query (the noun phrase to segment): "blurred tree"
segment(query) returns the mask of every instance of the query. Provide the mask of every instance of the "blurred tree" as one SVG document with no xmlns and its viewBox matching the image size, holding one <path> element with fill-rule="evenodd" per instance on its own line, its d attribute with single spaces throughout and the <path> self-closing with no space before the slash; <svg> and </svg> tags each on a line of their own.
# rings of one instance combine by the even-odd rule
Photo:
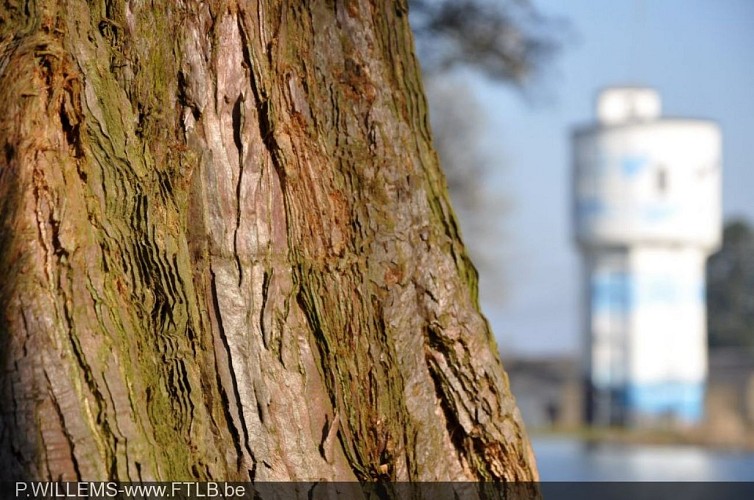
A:
<svg viewBox="0 0 754 500">
<path fill-rule="evenodd" d="M 733 347 L 745 347 L 754 350 L 754 230 L 745 220 L 735 220 L 726 224 L 723 235 L 722 249 L 710 258 L 707 265 L 707 299 L 709 342 L 710 348 Z"/>
<path fill-rule="evenodd" d="M 459 66 L 469 67 L 480 71 L 497 81 L 520 85 L 525 83 L 555 51 L 559 44 L 556 35 L 559 31 L 556 20 L 542 16 L 529 0 L 411 0 L 411 22 L 424 75 L 443 73 Z"/>
<path fill-rule="evenodd" d="M 546 63 L 556 52 L 561 42 L 559 38 L 564 26 L 562 22 L 543 16 L 529 0 L 411 0 L 411 19 L 426 86 L 434 144 L 447 179 L 450 194 L 463 231 L 464 239 L 480 272 L 481 295 L 487 301 L 497 301 L 503 298 L 504 270 L 500 263 L 502 223 L 508 202 L 503 192 L 490 190 L 491 175 L 503 164 L 502 155 L 492 156 L 484 134 L 489 128 L 489 111 L 478 99 L 472 86 L 457 70 L 470 69 L 499 83 L 512 85 L 519 90 L 526 90 Z"/>
</svg>

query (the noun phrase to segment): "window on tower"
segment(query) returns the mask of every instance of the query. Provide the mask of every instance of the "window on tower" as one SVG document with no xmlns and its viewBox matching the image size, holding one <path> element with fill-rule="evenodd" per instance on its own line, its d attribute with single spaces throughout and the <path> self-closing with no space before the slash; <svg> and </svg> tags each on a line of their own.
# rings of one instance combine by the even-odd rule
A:
<svg viewBox="0 0 754 500">
<path fill-rule="evenodd" d="M 667 170 L 663 166 L 659 166 L 657 170 L 656 176 L 656 180 L 657 190 L 660 195 L 664 195 L 666 193 L 668 186 Z"/>
</svg>

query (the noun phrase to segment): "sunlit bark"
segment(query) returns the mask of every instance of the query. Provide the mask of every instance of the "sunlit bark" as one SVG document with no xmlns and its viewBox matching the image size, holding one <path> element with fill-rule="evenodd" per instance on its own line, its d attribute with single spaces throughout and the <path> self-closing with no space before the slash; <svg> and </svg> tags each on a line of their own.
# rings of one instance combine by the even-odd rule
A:
<svg viewBox="0 0 754 500">
<path fill-rule="evenodd" d="M 531 452 L 490 331 L 478 308 L 476 274 L 461 244 L 431 140 L 405 2 L 347 1 L 30 1 L 0 1 L 0 268 L 4 272 L 0 297 L 0 477 L 45 479 L 420 480 L 535 479 Z"/>
</svg>

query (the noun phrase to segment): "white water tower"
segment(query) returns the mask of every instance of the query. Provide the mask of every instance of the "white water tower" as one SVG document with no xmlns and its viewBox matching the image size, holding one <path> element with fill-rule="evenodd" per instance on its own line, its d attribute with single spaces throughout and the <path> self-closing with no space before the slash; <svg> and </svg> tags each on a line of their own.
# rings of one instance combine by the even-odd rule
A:
<svg viewBox="0 0 754 500">
<path fill-rule="evenodd" d="M 705 261 L 721 242 L 721 136 L 718 126 L 709 120 L 660 118 L 660 97 L 650 88 L 624 87 L 603 90 L 597 100 L 598 124 L 577 129 L 574 134 L 573 209 L 575 237 L 583 259 L 586 403 L 586 420 L 596 425 L 640 425 L 668 419 L 689 423 L 698 422 L 703 416 L 707 361 L 705 282 Z"/>
</svg>

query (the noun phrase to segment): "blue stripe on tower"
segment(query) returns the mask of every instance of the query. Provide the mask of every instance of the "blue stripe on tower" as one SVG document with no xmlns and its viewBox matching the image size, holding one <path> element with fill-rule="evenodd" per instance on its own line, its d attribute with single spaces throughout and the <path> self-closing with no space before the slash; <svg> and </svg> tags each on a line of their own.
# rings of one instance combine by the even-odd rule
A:
<svg viewBox="0 0 754 500">
<path fill-rule="evenodd" d="M 704 382 L 661 382 L 660 383 L 628 384 L 626 391 L 626 406 L 630 412 L 645 416 L 660 417 L 671 415 L 687 423 L 696 423 L 702 420 L 704 409 Z"/>
<path fill-rule="evenodd" d="M 592 283 L 592 310 L 596 313 L 604 312 L 617 313 L 626 313 L 631 307 L 631 295 L 630 291 L 631 279 L 626 273 L 621 272 L 619 273 L 609 273 L 599 274 L 594 277 Z"/>
</svg>

